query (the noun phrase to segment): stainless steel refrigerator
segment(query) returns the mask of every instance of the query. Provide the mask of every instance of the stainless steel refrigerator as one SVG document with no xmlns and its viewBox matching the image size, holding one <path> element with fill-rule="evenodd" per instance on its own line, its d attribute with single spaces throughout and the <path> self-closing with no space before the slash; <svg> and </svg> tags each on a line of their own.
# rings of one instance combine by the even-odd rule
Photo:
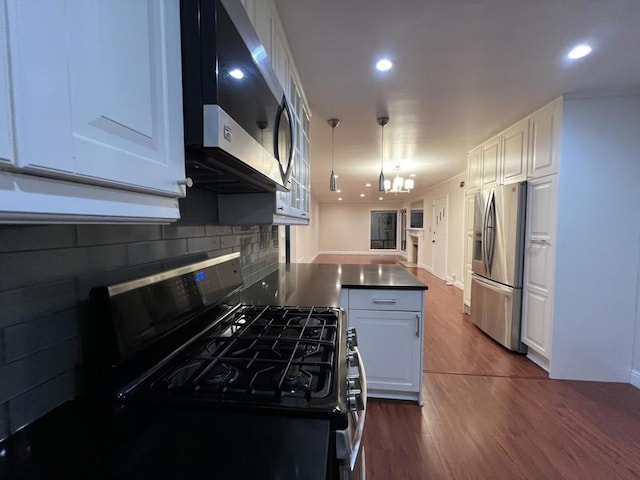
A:
<svg viewBox="0 0 640 480">
<path fill-rule="evenodd" d="M 520 182 L 482 190 L 478 192 L 475 203 L 474 224 L 471 299 L 471 318 L 473 323 L 494 339 L 509 349 L 522 352 L 526 351 L 526 346 L 522 344 L 520 338 L 522 311 L 522 290 L 524 255 L 526 196 L 526 182 Z"/>
</svg>

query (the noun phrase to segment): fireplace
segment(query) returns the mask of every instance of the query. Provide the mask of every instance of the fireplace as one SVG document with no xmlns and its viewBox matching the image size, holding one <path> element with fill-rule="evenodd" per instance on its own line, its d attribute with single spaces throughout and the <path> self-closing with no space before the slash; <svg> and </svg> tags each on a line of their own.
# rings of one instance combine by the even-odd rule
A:
<svg viewBox="0 0 640 480">
<path fill-rule="evenodd" d="M 419 264 L 420 253 L 422 240 L 423 236 L 423 229 L 407 229 L 407 262 L 415 264 Z"/>
</svg>

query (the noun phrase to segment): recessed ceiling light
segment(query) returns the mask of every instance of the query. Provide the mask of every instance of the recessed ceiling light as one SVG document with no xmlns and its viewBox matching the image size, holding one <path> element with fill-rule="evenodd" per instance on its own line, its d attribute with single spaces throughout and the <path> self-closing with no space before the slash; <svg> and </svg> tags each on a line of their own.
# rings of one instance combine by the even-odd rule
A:
<svg viewBox="0 0 640 480">
<path fill-rule="evenodd" d="M 393 66 L 393 63 L 388 59 L 384 58 L 379 60 L 376 64 L 376 66 L 377 70 L 382 71 L 386 71 L 390 70 Z"/>
<path fill-rule="evenodd" d="M 337 189 L 336 191 L 337 193 L 341 193 L 341 189 Z"/>
<path fill-rule="evenodd" d="M 379 197 L 379 200 L 383 200 L 383 197 Z"/>
<path fill-rule="evenodd" d="M 340 201 L 342 201 L 342 198 L 340 197 L 337 199 Z"/>
<path fill-rule="evenodd" d="M 582 44 L 575 47 L 568 53 L 567 57 L 570 59 L 578 59 L 586 56 L 591 53 L 592 49 L 589 45 L 585 44 Z"/>
<path fill-rule="evenodd" d="M 362 193 L 361 192 L 360 197 L 365 197 L 365 195 L 366 194 Z"/>
<path fill-rule="evenodd" d="M 244 75 L 243 71 L 237 68 L 233 69 L 228 73 L 234 78 L 239 80 L 243 78 L 244 76 Z"/>
<path fill-rule="evenodd" d="M 367 187 L 371 187 L 371 183 L 366 183 L 365 186 Z"/>
<path fill-rule="evenodd" d="M 408 176 L 412 177 L 416 177 L 416 174 L 414 173 L 412 173 Z"/>
</svg>

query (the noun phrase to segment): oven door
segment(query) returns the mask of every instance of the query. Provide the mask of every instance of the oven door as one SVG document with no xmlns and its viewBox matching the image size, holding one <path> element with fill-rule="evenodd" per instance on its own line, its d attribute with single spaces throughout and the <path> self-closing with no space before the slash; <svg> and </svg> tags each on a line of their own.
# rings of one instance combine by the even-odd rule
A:
<svg viewBox="0 0 640 480">
<path fill-rule="evenodd" d="M 339 480 L 362 480 L 366 479 L 365 456 L 363 442 L 363 437 L 366 414 L 367 394 L 367 378 L 361 355 L 357 347 L 352 347 L 352 351 L 356 360 L 357 374 L 349 376 L 349 388 L 348 395 L 350 399 L 346 402 L 350 405 L 357 402 L 352 402 L 351 398 L 361 398 L 361 406 L 350 412 L 348 430 L 336 432 L 337 449 L 336 454 L 339 460 Z"/>
</svg>

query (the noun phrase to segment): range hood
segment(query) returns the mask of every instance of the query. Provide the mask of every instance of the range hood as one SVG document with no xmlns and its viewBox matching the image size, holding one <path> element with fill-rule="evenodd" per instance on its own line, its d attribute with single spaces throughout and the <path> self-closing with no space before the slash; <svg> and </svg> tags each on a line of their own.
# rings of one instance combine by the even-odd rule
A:
<svg viewBox="0 0 640 480">
<path fill-rule="evenodd" d="M 194 181 L 194 186 L 222 193 L 250 193 L 286 191 L 291 169 L 295 135 L 286 97 L 266 54 L 242 5 L 239 0 L 181 0 L 181 22 L 184 120 L 186 155 L 186 174 Z"/>
</svg>

